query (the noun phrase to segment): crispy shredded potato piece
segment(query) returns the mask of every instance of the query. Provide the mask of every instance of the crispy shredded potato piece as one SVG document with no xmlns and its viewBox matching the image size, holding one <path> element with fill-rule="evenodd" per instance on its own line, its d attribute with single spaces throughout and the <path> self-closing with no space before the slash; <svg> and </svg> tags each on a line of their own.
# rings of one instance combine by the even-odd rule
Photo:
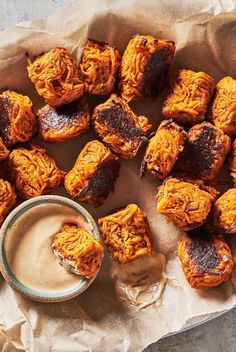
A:
<svg viewBox="0 0 236 352">
<path fill-rule="evenodd" d="M 218 226 L 226 232 L 226 233 L 231 234 L 236 234 L 236 188 L 232 188 L 227 191 L 215 202 L 213 211 L 214 213 L 214 221 L 216 226 Z"/>
<path fill-rule="evenodd" d="M 210 109 L 209 114 L 209 118 L 217 127 L 222 129 L 226 133 L 230 135 L 236 135 L 236 80 L 229 76 L 225 77 L 217 83 L 215 93 Z"/>
<path fill-rule="evenodd" d="M 9 153 L 9 151 L 4 144 L 1 137 L 0 138 L 0 161 L 6 159 L 8 157 Z"/>
<path fill-rule="evenodd" d="M 46 103 L 53 107 L 59 106 L 73 101 L 83 95 L 84 91 L 84 84 L 81 79 L 75 60 L 72 55 L 67 49 L 61 48 L 55 48 L 31 61 L 28 57 L 28 71 L 29 77 L 34 85 L 39 95 L 42 96 Z"/>
<path fill-rule="evenodd" d="M 208 122 L 204 122 L 194 126 L 189 130 L 187 142 L 184 150 L 180 157 L 179 161 L 177 163 L 177 167 L 185 172 L 198 178 L 204 180 L 213 180 L 216 176 L 220 168 L 223 164 L 228 153 L 229 152 L 231 143 L 230 138 L 221 131 L 221 129 L 217 128 Z"/>
<path fill-rule="evenodd" d="M 175 51 L 175 46 L 174 42 L 161 39 L 157 39 L 149 35 L 135 35 L 130 41 L 124 53 L 121 61 L 120 78 L 120 82 L 119 86 L 122 97 L 128 101 L 142 99 L 154 100 L 163 89 L 168 77 L 170 64 L 172 63 Z"/>
<path fill-rule="evenodd" d="M 179 228 L 183 230 L 190 230 L 199 226 L 207 220 L 213 202 L 218 194 L 218 192 L 211 187 L 204 187 L 200 181 L 187 179 L 186 181 L 182 179 L 172 177 L 168 177 L 159 188 L 156 196 L 157 202 L 157 212 L 164 215 L 168 222 L 172 223 Z"/>
<path fill-rule="evenodd" d="M 9 178 L 13 183 L 22 199 L 28 199 L 45 194 L 47 194 L 54 188 L 58 187 L 64 178 L 64 173 L 56 165 L 54 160 L 46 154 L 45 150 L 33 144 L 30 144 L 26 147 L 18 147 L 11 152 L 7 160 L 4 161 L 5 170 Z"/>
<path fill-rule="evenodd" d="M 129 204 L 124 208 L 110 215 L 99 219 L 98 221 L 104 241 L 107 246 L 110 257 L 122 264 L 132 261 L 142 256 L 149 255 L 152 251 L 152 245 L 150 227 L 146 216 L 136 204 Z"/>
<path fill-rule="evenodd" d="M 89 109 L 86 97 L 84 96 L 66 105 L 60 107 L 54 108 L 47 105 L 42 108 L 38 111 L 38 117 L 39 131 L 43 139 L 48 142 L 63 142 L 67 141 L 76 137 L 89 128 L 90 122 L 90 118 Z"/>
<path fill-rule="evenodd" d="M 154 175 L 159 179 L 163 179 L 169 174 L 173 167 L 180 153 L 182 152 L 187 134 L 183 128 L 174 123 L 170 120 L 162 122 L 155 134 L 150 140 L 147 148 L 145 153 L 144 160 L 146 167 L 147 171 Z"/>
<path fill-rule="evenodd" d="M 102 246 L 100 242 L 93 237 L 86 229 L 78 226 L 74 224 L 64 224 L 61 228 L 60 232 L 53 236 L 52 247 L 56 255 L 57 255 L 63 266 L 75 273 L 82 275 L 88 278 L 94 276 L 97 272 L 101 264 L 104 255 L 104 251 Z"/>
<path fill-rule="evenodd" d="M 102 205 L 111 191 L 113 191 L 115 182 L 119 174 L 120 164 L 118 157 L 114 156 L 107 147 L 97 140 L 94 140 L 87 143 L 81 151 L 72 170 L 65 176 L 65 187 L 68 193 L 77 200 L 90 204 L 97 205 Z"/>
<path fill-rule="evenodd" d="M 232 145 L 232 146 L 229 159 L 229 165 L 230 175 L 231 175 L 233 179 L 234 187 L 236 187 L 236 139 L 235 139 Z"/>
<path fill-rule="evenodd" d="M 137 116 L 130 108 L 126 102 L 115 94 L 112 94 L 110 98 L 104 103 L 97 106 L 94 110 L 92 117 L 93 126 L 96 132 L 103 141 L 106 144 L 117 154 L 124 159 L 129 159 L 135 156 L 147 138 L 151 131 L 152 127 L 145 116 Z"/>
<path fill-rule="evenodd" d="M 0 179 L 0 227 L 4 220 L 4 217 L 10 212 L 15 205 L 16 203 L 16 194 L 13 186 L 7 181 L 1 178 Z"/>
<path fill-rule="evenodd" d="M 80 68 L 82 75 L 83 80 L 85 84 L 85 89 L 88 93 L 93 94 L 99 95 L 110 94 L 114 87 L 115 81 L 115 77 L 120 64 L 120 56 L 118 50 L 114 47 L 104 42 L 97 41 L 92 39 L 89 39 L 84 48 L 81 61 Z"/>
<path fill-rule="evenodd" d="M 182 69 L 174 72 L 170 77 L 171 89 L 171 93 L 169 94 L 164 102 L 162 110 L 163 116 L 168 119 L 172 119 L 177 122 L 192 125 L 201 122 L 205 119 L 205 115 L 207 111 L 207 108 L 214 90 L 214 82 L 211 76 L 203 72 L 196 72 L 189 70 Z"/>
<path fill-rule="evenodd" d="M 217 234 L 213 234 L 203 227 L 200 227 L 181 237 L 178 246 L 178 254 L 182 267 L 184 273 L 191 287 L 197 289 L 204 289 L 217 286 L 223 282 L 227 281 L 231 275 L 233 267 L 233 258 L 229 247 L 223 238 L 223 237 Z"/>
<path fill-rule="evenodd" d="M 25 142 L 32 138 L 34 132 L 36 128 L 36 119 L 32 110 L 33 104 L 29 97 L 22 95 L 10 90 L 4 90 L 0 95 L 0 135 L 5 145 L 8 147 L 19 142 Z"/>
</svg>

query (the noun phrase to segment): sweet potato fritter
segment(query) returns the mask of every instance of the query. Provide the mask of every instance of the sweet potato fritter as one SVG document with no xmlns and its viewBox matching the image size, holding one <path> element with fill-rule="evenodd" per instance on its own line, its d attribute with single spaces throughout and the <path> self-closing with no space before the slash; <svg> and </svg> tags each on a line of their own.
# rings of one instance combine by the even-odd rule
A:
<svg viewBox="0 0 236 352">
<path fill-rule="evenodd" d="M 136 204 L 129 204 L 124 208 L 112 214 L 98 220 L 99 227 L 105 243 L 107 245 L 109 256 L 115 260 L 122 264 L 132 261 L 142 256 L 149 255 L 152 251 L 152 245 L 150 227 L 146 216 Z"/>
<path fill-rule="evenodd" d="M 62 105 L 73 101 L 83 95 L 84 91 L 84 84 L 80 77 L 76 62 L 71 53 L 67 49 L 61 48 L 54 48 L 48 52 L 37 57 L 36 59 L 32 61 L 28 58 L 28 71 L 29 77 L 34 85 L 39 95 L 42 96 L 46 103 L 53 107 Z"/>
<path fill-rule="evenodd" d="M 58 187 L 64 178 L 64 173 L 56 165 L 53 159 L 46 154 L 45 150 L 37 146 L 30 144 L 26 145 L 28 146 L 15 148 L 4 162 L 5 170 L 9 178 L 14 184 L 19 195 L 23 199 L 29 199 L 43 194 L 47 194 L 54 188 Z"/>
<path fill-rule="evenodd" d="M 181 237 L 178 246 L 178 254 L 182 267 L 184 273 L 191 287 L 197 289 L 205 289 L 211 287 L 217 286 L 223 282 L 227 281 L 231 275 L 233 267 L 233 258 L 229 247 L 221 235 L 209 232 L 206 227 L 200 227 Z"/>
<path fill-rule="evenodd" d="M 209 114 L 209 118 L 217 127 L 222 129 L 226 133 L 230 135 L 236 135 L 236 80 L 231 77 L 225 77 L 217 83 L 215 93 L 210 109 Z"/>
<path fill-rule="evenodd" d="M 142 99 L 154 100 L 163 89 L 168 77 L 170 64 L 172 63 L 175 51 L 175 46 L 174 42 L 161 39 L 157 39 L 149 35 L 135 35 L 130 41 L 124 53 L 121 61 L 120 78 L 120 82 L 119 86 L 122 97 L 128 101 Z"/>
<path fill-rule="evenodd" d="M 162 122 L 159 127 L 154 136 L 150 140 L 144 156 L 144 162 L 147 170 L 159 179 L 163 179 L 169 174 L 175 163 L 179 155 L 183 149 L 187 133 L 185 132 L 183 128 L 174 123 L 170 120 Z"/>
<path fill-rule="evenodd" d="M 192 125 L 201 122 L 205 119 L 205 115 L 207 111 L 207 108 L 214 90 L 214 82 L 211 76 L 203 72 L 196 72 L 189 70 L 181 69 L 183 70 L 178 70 L 173 73 L 170 78 L 171 88 L 171 93 L 169 94 L 164 102 L 162 112 L 164 117 L 168 119 L 172 119 L 177 122 Z"/>
<path fill-rule="evenodd" d="M 22 95 L 10 90 L 4 90 L 0 95 L 0 136 L 7 147 L 9 147 L 19 142 L 25 142 L 32 138 L 33 133 L 35 132 L 36 120 L 32 108 L 33 104 L 29 97 Z"/>
<path fill-rule="evenodd" d="M 183 230 L 190 230 L 199 226 L 206 221 L 212 205 L 218 193 L 213 187 L 205 187 L 202 181 L 195 180 L 174 178 L 169 176 L 159 188 L 156 196 L 157 202 L 157 212 L 166 216 L 167 222 L 173 223 L 174 225 Z"/>
<path fill-rule="evenodd" d="M 147 138 L 151 131 L 152 127 L 147 118 L 143 116 L 137 116 L 130 108 L 126 102 L 115 94 L 112 94 L 110 98 L 104 103 L 97 106 L 94 110 L 92 118 L 93 125 L 95 130 L 102 140 L 106 144 L 117 154 L 124 159 L 129 159 L 134 157 L 144 142 L 147 141 Z"/>
<path fill-rule="evenodd" d="M 236 188 L 232 188 L 227 191 L 215 202 L 213 211 L 214 213 L 214 221 L 216 226 L 218 226 L 226 232 L 226 233 L 231 234 L 236 234 Z"/>
<path fill-rule="evenodd" d="M 116 180 L 119 174 L 120 164 L 118 157 L 114 156 L 107 147 L 97 140 L 94 140 L 87 143 L 81 151 L 72 170 L 65 176 L 65 187 L 68 193 L 79 201 L 95 205 L 101 205 L 105 200 L 113 189 Z"/>
<path fill-rule="evenodd" d="M 205 180 L 213 180 L 220 168 L 223 164 L 226 156 L 230 149 L 230 138 L 226 135 L 218 128 L 207 122 L 203 122 L 194 126 L 189 130 L 188 135 L 186 146 L 177 164 L 178 168 L 200 179 Z"/>
<path fill-rule="evenodd" d="M 114 87 L 115 81 L 115 77 L 120 64 L 120 56 L 118 50 L 114 47 L 104 42 L 89 39 L 85 46 L 82 56 L 82 60 L 80 65 L 80 69 L 82 73 L 82 77 L 85 84 L 85 89 L 88 93 L 93 94 L 99 95 L 110 94 Z"/>
<path fill-rule="evenodd" d="M 88 278 L 90 278 L 96 274 L 101 264 L 104 255 L 104 251 L 102 246 L 100 242 L 93 237 L 85 228 L 80 227 L 75 224 L 64 224 L 61 228 L 60 232 L 53 236 L 52 247 L 54 252 L 59 259 L 61 263 L 66 269 L 71 271 L 76 274 L 82 275 Z"/>
<path fill-rule="evenodd" d="M 64 142 L 74 138 L 89 128 L 90 120 L 89 109 L 86 97 L 84 96 L 68 104 L 64 105 L 60 107 L 54 108 L 47 105 L 40 109 L 38 113 L 38 117 L 39 131 L 43 139 L 48 142 Z"/>
<path fill-rule="evenodd" d="M 233 179 L 234 187 L 236 187 L 236 139 L 235 139 L 232 145 L 232 146 L 229 159 L 229 165 L 230 175 L 231 175 Z"/>
<path fill-rule="evenodd" d="M 16 196 L 14 188 L 9 182 L 0 178 L 0 227 L 3 222 L 4 218 L 12 209 L 15 205 L 16 201 Z"/>
<path fill-rule="evenodd" d="M 0 161 L 1 161 L 7 158 L 9 154 L 9 151 L 4 144 L 1 137 L 0 138 Z"/>
</svg>

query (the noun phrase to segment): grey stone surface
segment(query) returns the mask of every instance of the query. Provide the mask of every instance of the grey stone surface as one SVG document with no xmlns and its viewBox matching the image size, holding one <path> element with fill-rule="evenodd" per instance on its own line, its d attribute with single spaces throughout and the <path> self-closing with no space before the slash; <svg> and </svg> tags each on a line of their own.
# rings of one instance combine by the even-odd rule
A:
<svg viewBox="0 0 236 352">
<path fill-rule="evenodd" d="M 213 320 L 193 329 L 164 339 L 148 347 L 144 352 L 236 352 L 236 311 L 235 309 Z M 37 18 L 43 18 L 53 13 L 71 1 L 69 0 L 0 0 L 0 28 L 1 30 L 18 23 L 18 22 L 25 21 Z M 87 1 L 85 0 L 77 0 L 80 1 Z"/>
</svg>

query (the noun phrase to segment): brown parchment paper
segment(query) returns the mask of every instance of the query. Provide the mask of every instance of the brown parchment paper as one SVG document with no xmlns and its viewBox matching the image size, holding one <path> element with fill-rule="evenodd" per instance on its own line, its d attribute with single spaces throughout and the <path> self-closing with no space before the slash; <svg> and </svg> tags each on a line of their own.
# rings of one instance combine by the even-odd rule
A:
<svg viewBox="0 0 236 352">
<path fill-rule="evenodd" d="M 148 176 L 143 180 L 139 180 L 139 168 L 143 151 L 134 160 L 122 162 L 121 174 L 117 183 L 114 194 L 110 196 L 102 207 L 95 209 L 91 207 L 86 208 L 96 217 L 106 214 L 110 210 L 130 202 L 135 202 L 147 213 L 157 249 L 166 255 L 168 260 L 166 272 L 169 279 L 162 295 L 161 304 L 149 306 L 137 312 L 127 311 L 116 299 L 114 285 L 108 274 L 112 262 L 106 257 L 98 277 L 90 288 L 80 296 L 68 302 L 55 304 L 46 304 L 31 302 L 16 293 L 0 278 L 0 345 L 3 351 L 75 352 L 82 351 L 112 352 L 141 351 L 149 344 L 156 341 L 164 335 L 179 330 L 189 319 L 230 309 L 236 304 L 235 272 L 231 281 L 217 288 L 202 292 L 190 289 L 184 277 L 176 256 L 177 240 L 180 233 L 174 226 L 167 224 L 162 216 L 156 214 L 154 197 L 158 183 L 153 177 Z M 162 1 L 122 0 L 83 0 L 74 2 L 57 14 L 46 19 L 23 23 L 0 33 L 0 86 L 16 89 L 32 98 L 36 109 L 42 104 L 27 76 L 25 52 L 36 55 L 53 47 L 62 46 L 73 51 L 78 60 L 87 37 L 108 41 L 123 51 L 129 39 L 136 33 L 153 35 L 157 37 L 173 40 L 177 43 L 177 51 L 174 63 L 174 67 L 205 71 L 214 77 L 216 81 L 226 75 L 236 76 L 236 2 L 228 0 L 179 1 L 175 0 Z M 58 144 L 44 144 L 37 136 L 36 141 L 45 147 L 55 158 L 59 165 L 65 170 L 69 170 L 82 146 L 96 135 L 86 134 L 68 143 Z M 132 105 L 137 112 L 148 116 L 156 129 L 161 120 L 160 110 L 162 96 L 154 102 L 138 102 Z M 103 97 L 90 100 L 91 108 L 99 102 L 106 99 Z M 65 194 L 62 188 L 56 194 Z M 232 245 L 236 242 L 233 238 Z"/>
</svg>

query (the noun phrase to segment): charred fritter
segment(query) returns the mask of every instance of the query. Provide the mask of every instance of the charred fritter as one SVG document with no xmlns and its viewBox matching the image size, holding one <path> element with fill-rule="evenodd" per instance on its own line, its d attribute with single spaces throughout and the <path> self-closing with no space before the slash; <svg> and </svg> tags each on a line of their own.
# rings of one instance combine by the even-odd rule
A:
<svg viewBox="0 0 236 352">
<path fill-rule="evenodd" d="M 38 113 L 38 117 L 39 131 L 43 139 L 48 142 L 64 142 L 74 138 L 89 128 L 90 120 L 89 110 L 87 100 L 84 96 L 74 101 L 60 107 L 54 108 L 48 105 L 44 106 Z"/>
<path fill-rule="evenodd" d="M 225 158 L 228 153 L 230 149 L 230 138 L 226 135 L 218 128 L 207 122 L 203 122 L 194 126 L 190 129 L 188 133 L 186 146 L 177 164 L 178 168 L 200 179 L 205 180 L 210 180 L 214 179 L 221 166 L 223 165 Z"/>
<path fill-rule="evenodd" d="M 225 77 L 217 83 L 214 97 L 211 105 L 209 114 L 209 118 L 217 127 L 222 129 L 226 133 L 230 135 L 236 135 L 236 80 L 231 77 Z"/>
<path fill-rule="evenodd" d="M 214 218 L 215 224 L 225 231 L 226 233 L 231 234 L 236 234 L 236 188 L 232 188 L 227 191 L 215 202 L 213 212 L 214 210 Z"/>
<path fill-rule="evenodd" d="M 171 91 L 164 102 L 162 112 L 164 117 L 168 119 L 172 119 L 180 123 L 192 125 L 201 122 L 205 119 L 205 115 L 207 111 L 207 108 L 214 90 L 214 82 L 211 76 L 203 72 L 196 72 L 189 70 L 182 69 L 174 72 L 170 77 Z"/>
<path fill-rule="evenodd" d="M 97 140 L 94 140 L 87 143 L 81 151 L 72 170 L 65 176 L 65 187 L 68 193 L 79 201 L 95 205 L 101 205 L 105 200 L 114 188 L 115 181 L 119 175 L 120 165 L 119 159 L 110 152 L 110 150 Z"/>
<path fill-rule="evenodd" d="M 83 51 L 81 64 L 80 65 L 80 69 L 82 73 L 82 77 L 85 84 L 85 89 L 88 93 L 93 94 L 99 95 L 110 94 L 114 87 L 116 74 L 120 64 L 120 56 L 118 51 L 115 47 L 111 46 L 107 43 L 89 39 Z"/>
<path fill-rule="evenodd" d="M 235 139 L 232 145 L 231 152 L 230 151 L 229 165 L 230 173 L 233 179 L 234 187 L 236 187 L 236 139 Z"/>
<path fill-rule="evenodd" d="M 76 62 L 71 53 L 66 48 L 55 48 L 31 61 L 28 57 L 28 74 L 39 95 L 42 96 L 46 103 L 53 107 L 69 103 L 83 95 L 84 91 L 84 83 L 82 82 Z"/>
<path fill-rule="evenodd" d="M 56 255 L 59 259 L 61 263 L 66 269 L 71 271 L 76 274 L 82 275 L 88 278 L 94 276 L 97 272 L 101 264 L 104 255 L 104 251 L 102 246 L 100 242 L 93 237 L 85 228 L 77 226 L 76 224 L 65 224 L 61 227 L 61 231 L 53 236 L 52 245 L 53 250 Z"/>
<path fill-rule="evenodd" d="M 110 215 L 99 219 L 98 221 L 101 233 L 105 243 L 107 245 L 109 256 L 115 260 L 122 264 L 132 261 L 140 257 L 150 254 L 152 251 L 151 233 L 147 217 L 139 207 L 135 204 L 129 204 L 124 208 Z"/>
<path fill-rule="evenodd" d="M 121 61 L 120 78 L 120 82 L 119 86 L 122 97 L 128 101 L 142 99 L 154 100 L 163 89 L 168 77 L 170 64 L 172 63 L 175 51 L 175 46 L 174 42 L 161 39 L 157 39 L 149 35 L 135 35 L 130 41 L 124 53 Z"/>
<path fill-rule="evenodd" d="M 170 172 L 176 161 L 179 155 L 183 150 L 186 137 L 187 134 L 182 127 L 179 126 L 170 120 L 162 122 L 155 134 L 150 140 L 144 157 L 144 164 L 149 172 L 155 176 L 160 179 L 164 179 Z"/>
<path fill-rule="evenodd" d="M 159 188 L 156 196 L 157 202 L 157 212 L 164 215 L 168 222 L 172 223 L 179 228 L 183 230 L 190 230 L 196 228 L 206 221 L 214 201 L 218 193 L 213 187 L 205 187 L 203 183 L 198 181 L 185 180 L 169 176 Z"/>
<path fill-rule="evenodd" d="M 0 161 L 6 159 L 8 157 L 9 153 L 9 151 L 4 144 L 1 137 L 0 138 Z"/>
<path fill-rule="evenodd" d="M 64 178 L 64 173 L 56 165 L 54 160 L 46 154 L 45 150 L 35 145 L 29 144 L 27 146 L 14 149 L 10 154 L 8 158 L 4 163 L 5 170 L 9 178 L 14 184 L 19 195 L 23 199 L 28 199 L 45 194 L 47 194 L 54 188 L 58 187 Z"/>
<path fill-rule="evenodd" d="M 25 142 L 32 138 L 33 133 L 35 132 L 36 120 L 32 109 L 33 105 L 29 97 L 19 94 L 14 91 L 8 90 L 4 90 L 0 95 L 0 136 L 7 147 L 8 147 L 19 142 Z"/>
<path fill-rule="evenodd" d="M 206 227 L 200 227 L 181 237 L 178 244 L 178 254 L 182 267 L 184 273 L 191 287 L 197 289 L 205 289 L 211 287 L 217 286 L 223 282 L 227 281 L 231 275 L 233 267 L 233 258 L 229 247 L 223 238 L 219 234 L 211 233 Z"/>
<path fill-rule="evenodd" d="M 4 218 L 12 209 L 15 205 L 16 201 L 16 196 L 14 188 L 9 182 L 0 178 L 0 227 L 3 222 Z"/>
<path fill-rule="evenodd" d="M 151 131 L 152 127 L 147 118 L 143 116 L 137 116 L 130 108 L 126 102 L 115 94 L 112 94 L 110 98 L 104 103 L 97 106 L 94 110 L 92 118 L 94 129 L 103 141 L 106 144 L 117 154 L 124 159 L 129 159 L 134 157 L 144 142 L 147 141 L 147 138 Z"/>
</svg>

